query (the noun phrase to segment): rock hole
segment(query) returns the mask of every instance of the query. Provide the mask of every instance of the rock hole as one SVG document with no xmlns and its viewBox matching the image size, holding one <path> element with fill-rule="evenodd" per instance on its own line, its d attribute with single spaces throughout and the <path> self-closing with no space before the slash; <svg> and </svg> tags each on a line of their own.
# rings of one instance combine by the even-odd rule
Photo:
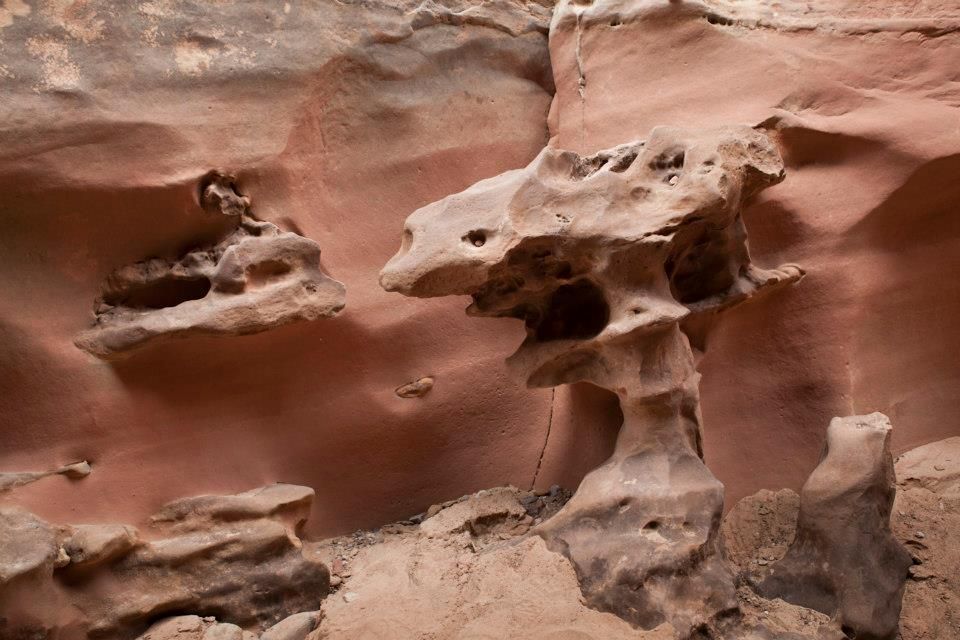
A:
<svg viewBox="0 0 960 640">
<path fill-rule="evenodd" d="M 609 25 L 614 28 L 618 27 L 622 25 L 622 21 L 620 17 L 621 16 L 614 16 L 610 21 Z"/>
<path fill-rule="evenodd" d="M 571 167 L 571 177 L 576 180 L 583 179 L 594 174 L 604 167 L 610 158 L 607 155 L 600 154 L 588 157 L 578 157 L 573 163 Z"/>
<path fill-rule="evenodd" d="M 611 171 L 620 173 L 626 171 L 631 166 L 638 156 L 638 152 L 634 151 L 627 154 L 618 159 L 611 167 Z"/>
<path fill-rule="evenodd" d="M 104 298 L 104 302 L 113 306 L 123 306 L 136 309 L 158 309 L 174 307 L 186 301 L 202 299 L 206 296 L 212 286 L 208 278 L 182 278 L 166 277 L 140 285 Z"/>
<path fill-rule="evenodd" d="M 715 636 L 706 623 L 697 626 L 697 627 L 692 630 L 692 635 L 690 636 L 690 640 L 714 640 Z"/>
<path fill-rule="evenodd" d="M 270 260 L 249 266 L 246 271 L 247 280 L 252 284 L 261 284 L 270 281 L 288 273 L 291 271 L 291 266 L 285 262 L 277 260 Z"/>
<path fill-rule="evenodd" d="M 723 233 L 704 228 L 699 228 L 695 237 L 690 237 L 687 242 L 679 243 L 683 248 L 669 257 L 664 264 L 674 297 L 683 304 L 689 304 L 697 302 L 728 289 L 734 284 L 734 278 L 728 267 L 728 246 Z"/>
<path fill-rule="evenodd" d="M 481 247 L 485 245 L 486 241 L 486 233 L 481 230 L 472 230 L 463 237 L 463 241 L 468 243 L 475 247 Z"/>
<path fill-rule="evenodd" d="M 573 283 L 560 286 L 551 294 L 545 310 L 535 321 L 536 325 L 532 327 L 537 340 L 542 342 L 563 339 L 587 339 L 596 336 L 607 326 L 609 319 L 609 307 L 600 288 L 588 280 L 580 280 Z"/>
<path fill-rule="evenodd" d="M 851 626 L 847 625 L 841 625 L 841 631 L 846 638 L 855 639 L 856 637 L 856 632 Z"/>
<path fill-rule="evenodd" d="M 684 166 L 685 158 L 685 153 L 682 149 L 678 150 L 674 149 L 663 152 L 651 161 L 650 167 L 656 170 L 679 169 Z"/>
<path fill-rule="evenodd" d="M 734 20 L 714 13 L 707 13 L 705 17 L 708 23 L 721 26 L 732 26 L 735 24 Z"/>
<path fill-rule="evenodd" d="M 657 531 L 660 527 L 660 522 L 656 520 L 652 520 L 644 525 L 643 529 L 646 531 Z"/>
</svg>

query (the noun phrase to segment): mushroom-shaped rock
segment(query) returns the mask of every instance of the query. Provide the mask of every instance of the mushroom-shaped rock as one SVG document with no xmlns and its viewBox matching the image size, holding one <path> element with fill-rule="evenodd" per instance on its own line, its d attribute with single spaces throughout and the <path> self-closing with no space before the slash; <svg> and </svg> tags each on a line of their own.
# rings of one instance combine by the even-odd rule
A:
<svg viewBox="0 0 960 640">
<path fill-rule="evenodd" d="M 910 553 L 896 540 L 890 528 L 890 516 L 895 494 L 895 472 L 889 445 L 891 426 L 885 414 L 874 414 L 833 419 L 829 425 L 823 458 L 801 490 L 796 536 L 785 556 L 775 564 L 759 588 L 766 597 L 777 598 L 835 616 L 843 627 L 859 639 L 884 640 L 896 637 L 903 592 L 911 561 Z"/>
<path fill-rule="evenodd" d="M 530 386 L 543 387 L 585 380 L 618 393 L 625 419 L 613 457 L 586 477 L 568 505 L 537 529 L 551 548 L 565 554 L 573 563 L 588 603 L 649 630 L 667 621 L 684 637 L 708 632 L 717 620 L 737 607 L 732 575 L 715 550 L 724 489 L 701 462 L 698 378 L 691 349 L 679 321 L 744 301 L 762 290 L 798 281 L 803 271 L 791 265 L 767 271 L 751 265 L 740 210 L 746 198 L 783 179 L 782 161 L 770 139 L 747 126 L 696 131 L 657 127 L 646 142 L 629 143 L 587 157 L 546 147 L 528 166 L 487 180 L 412 213 L 406 222 L 400 251 L 380 273 L 383 288 L 416 297 L 471 295 L 470 315 L 522 318 L 528 337 L 508 361 Z"/>
</svg>

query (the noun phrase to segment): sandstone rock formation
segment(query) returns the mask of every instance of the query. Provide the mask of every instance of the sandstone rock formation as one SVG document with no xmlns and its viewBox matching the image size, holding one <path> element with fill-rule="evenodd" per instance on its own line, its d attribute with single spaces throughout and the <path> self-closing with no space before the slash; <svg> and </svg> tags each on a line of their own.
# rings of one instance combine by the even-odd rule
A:
<svg viewBox="0 0 960 640">
<path fill-rule="evenodd" d="M 771 598 L 780 598 L 836 617 L 844 630 L 853 637 L 871 640 L 887 640 L 896 637 L 903 591 L 912 557 L 890 531 L 890 517 L 895 495 L 895 475 L 889 444 L 892 429 L 886 415 L 874 414 L 833 419 L 829 425 L 823 459 L 802 489 L 795 538 L 785 556 L 774 565 L 759 587 L 760 593 Z"/>
<path fill-rule="evenodd" d="M 586 155 L 641 137 L 661 123 L 693 127 L 762 123 L 777 140 L 792 179 L 765 192 L 743 212 L 755 261 L 765 267 L 796 260 L 810 273 L 805 287 L 717 316 L 702 347 L 702 408 L 710 425 L 703 446 L 732 503 L 761 487 L 798 489 L 816 464 L 827 419 L 877 407 L 897 421 L 893 452 L 955 434 L 950 398 L 957 397 L 957 283 L 940 275 L 957 271 L 956 175 L 960 139 L 952 124 L 958 95 L 952 76 L 960 36 L 956 3 L 935 0 L 913 3 L 778 2 L 777 7 L 720 1 L 558 3 L 548 51 L 549 2 L 477 0 L 333 2 L 256 4 L 226 1 L 212 10 L 208 2 L 17 2 L 0 20 L 0 170 L 3 246 L 0 252 L 0 362 L 0 447 L 3 469 L 43 469 L 52 458 L 96 460 L 102 478 L 74 484 L 55 478 L 23 488 L 14 501 L 52 521 L 68 521 L 74 509 L 102 521 L 135 521 L 176 496 L 240 490 L 279 479 L 315 487 L 320 497 L 310 529 L 329 536 L 401 517 L 433 502 L 501 483 L 573 486 L 611 452 L 620 419 L 615 396 L 584 384 L 531 393 L 510 386 L 499 354 L 522 335 L 518 323 L 470 323 L 451 300 L 416 305 L 384 294 L 372 276 L 395 249 L 395 229 L 410 211 L 492 175 L 527 164 L 546 142 Z M 111 271 L 155 255 L 172 261 L 221 239 L 230 216 L 197 214 L 197 180 L 215 166 L 233 172 L 260 219 L 319 242 L 328 271 L 350 289 L 350 313 L 336 322 L 302 323 L 226 342 L 199 337 L 161 343 L 107 369 L 71 343 L 90 323 L 90 306 Z M 422 402 L 397 399 L 394 389 L 429 373 L 439 384 Z M 182 472 L 161 483 L 163 460 L 183 459 Z M 347 467 L 336 464 L 360 449 L 369 463 Z M 382 477 L 397 484 L 395 497 L 382 492 Z"/>
<path fill-rule="evenodd" d="M 717 529 L 723 504 L 723 489 L 702 463 L 698 385 L 693 356 L 679 322 L 747 300 L 763 288 L 796 282 L 803 272 L 791 265 L 767 272 L 750 264 L 740 210 L 745 200 L 784 177 L 777 150 L 763 134 L 744 127 L 706 131 L 655 128 L 647 141 L 627 144 L 587 157 L 547 147 L 526 169 L 509 172 L 412 213 L 405 225 L 401 250 L 381 272 L 381 284 L 389 290 L 420 297 L 471 294 L 470 314 L 523 319 L 529 335 L 510 361 L 533 388 L 587 380 L 619 395 L 625 421 L 613 457 L 586 477 L 567 507 L 538 530 L 550 546 L 571 558 L 589 604 L 650 630 L 667 621 L 684 637 L 707 632 L 717 618 L 736 609 L 732 579 L 724 563 L 715 555 Z"/>
<path fill-rule="evenodd" d="M 891 444 L 894 453 L 957 434 L 954 400 L 960 396 L 960 282 L 941 275 L 960 271 L 960 219 L 953 213 L 960 198 L 960 131 L 955 126 L 960 95 L 953 61 L 960 58 L 960 6 L 949 0 L 875 3 L 795 0 L 736 2 L 725 0 L 560 0 L 555 7 L 550 36 L 551 59 L 557 90 L 550 115 L 551 145 L 586 155 L 641 136 L 657 125 L 707 128 L 736 123 L 762 126 L 777 141 L 790 179 L 767 190 L 742 211 L 754 261 L 765 266 L 796 260 L 807 272 L 803 286 L 713 318 L 699 349 L 706 457 L 726 489 L 728 506 L 761 488 L 798 490 L 818 462 L 825 426 L 832 417 L 882 410 L 897 425 Z M 543 470 L 549 474 L 574 461 L 581 447 L 558 444 L 546 454 Z"/>
<path fill-rule="evenodd" d="M 618 640 L 673 640 L 677 631 L 667 622 L 652 630 L 639 630 L 611 614 L 589 609 L 581 599 L 574 569 L 561 555 L 549 551 L 544 541 L 533 532 L 536 524 L 550 519 L 568 498 L 562 489 L 541 495 L 501 486 L 433 507 L 415 518 L 319 543 L 315 550 L 334 570 L 334 591 L 323 603 L 322 620 L 310 640 L 365 640 L 373 638 L 397 638 L 423 640 Z M 843 640 L 843 636 L 826 615 L 779 601 L 769 601 L 742 587 L 736 595 L 742 615 L 718 637 L 727 640 Z"/>
<path fill-rule="evenodd" d="M 320 248 L 315 242 L 294 233 L 281 231 L 276 225 L 256 220 L 249 213 L 250 198 L 237 194 L 231 177 L 213 173 L 201 187 L 201 200 L 205 210 L 236 218 L 236 229 L 215 245 L 192 250 L 176 261 L 155 258 L 119 268 L 107 278 L 95 306 L 96 322 L 93 328 L 81 334 L 76 341 L 77 346 L 97 356 L 107 359 L 127 353 L 150 342 L 194 335 L 242 335 L 260 332 L 294 322 L 334 316 L 344 307 L 345 287 L 323 273 L 320 267 Z"/>
<path fill-rule="evenodd" d="M 217 618 L 218 625 L 193 617 L 164 622 L 145 633 L 155 638 L 192 637 L 245 640 L 251 631 L 263 631 L 282 622 L 284 626 L 272 630 L 272 640 L 294 640 L 297 630 L 318 622 L 315 614 L 287 620 L 290 616 L 316 610 L 329 589 L 329 570 L 318 558 L 305 551 L 296 531 L 308 517 L 313 494 L 310 488 L 285 485 L 274 485 L 233 496 L 203 496 L 176 501 L 161 509 L 148 529 L 138 532 L 132 527 L 119 525 L 74 525 L 55 529 L 27 512 L 6 509 L 0 518 L 0 539 L 5 540 L 0 556 L 0 637 L 12 638 L 61 633 L 68 629 L 85 637 L 126 639 L 134 636 L 159 618 L 184 612 Z"/>
</svg>

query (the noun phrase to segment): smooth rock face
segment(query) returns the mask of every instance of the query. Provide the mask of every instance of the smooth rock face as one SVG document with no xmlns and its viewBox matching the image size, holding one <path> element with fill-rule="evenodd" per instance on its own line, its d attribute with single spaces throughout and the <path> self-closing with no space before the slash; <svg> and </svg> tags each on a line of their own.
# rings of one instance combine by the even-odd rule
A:
<svg viewBox="0 0 960 640">
<path fill-rule="evenodd" d="M 645 142 L 633 142 L 586 157 L 547 147 L 527 168 L 502 174 L 412 213 L 406 222 L 400 251 L 380 272 L 384 288 L 419 297 L 471 294 L 471 315 L 520 318 L 526 323 L 527 338 L 509 361 L 533 388 L 588 380 L 618 394 L 625 421 L 612 458 L 588 475 L 564 510 L 537 529 L 550 548 L 570 557 L 589 604 L 648 630 L 669 622 L 682 637 L 716 632 L 716 624 L 737 608 L 731 573 L 716 553 L 716 539 L 723 503 L 723 489 L 702 463 L 697 375 L 691 348 L 679 326 L 753 297 L 762 288 L 774 288 L 800 280 L 803 271 L 791 264 L 768 272 L 751 265 L 739 212 L 744 201 L 784 177 L 776 147 L 762 134 L 743 126 L 701 131 L 657 128 Z"/>
<path fill-rule="evenodd" d="M 313 487 L 319 493 L 307 529 L 312 535 L 333 535 L 405 517 L 435 503 L 494 485 L 530 486 L 548 430 L 551 393 L 529 394 L 509 383 L 503 356 L 523 333 L 518 326 L 470 323 L 455 300 L 420 305 L 383 292 L 376 274 L 396 248 L 397 229 L 410 211 L 479 180 L 526 164 L 547 142 L 546 118 L 553 91 L 546 38 L 551 10 L 546 2 L 468 0 L 278 3 L 92 0 L 78 4 L 42 1 L 0 7 L 0 212 L 0 363 L 0 444 L 0 471 L 48 469 L 57 461 L 94 460 L 97 472 L 80 483 L 54 477 L 18 489 L 9 499 L 51 522 L 141 522 L 170 499 L 207 493 L 230 494 L 279 480 Z M 282 319 L 317 312 L 320 300 L 304 291 L 299 267 L 284 276 L 261 273 L 282 292 L 247 278 L 241 294 L 214 291 L 181 305 L 187 311 L 113 309 L 91 344 L 112 359 L 103 363 L 72 344 L 94 321 L 91 308 L 111 273 L 157 258 L 161 273 L 197 273 L 181 261 L 231 235 L 244 208 L 279 230 L 273 239 L 243 236 L 240 246 L 276 251 L 311 264 L 319 245 L 323 271 L 347 289 L 347 306 L 333 319 L 273 326 Z M 395 389 L 426 376 L 435 377 L 434 389 L 420 399 L 398 398 Z M 615 434 L 597 427 L 592 460 L 604 458 Z M 580 441 L 592 438 L 558 423 L 550 431 Z M 238 255 L 234 265 L 264 264 L 259 255 Z M 258 334 L 223 337 L 224 333 L 269 326 Z M 237 283 L 221 260 L 218 266 L 225 283 Z M 136 273 L 124 286 L 155 280 Z M 556 474 L 544 472 L 538 480 L 554 485 Z"/>
<path fill-rule="evenodd" d="M 895 495 L 895 477 L 889 442 L 892 428 L 886 415 L 874 413 L 869 415 L 834 419 L 829 426 L 824 457 L 801 491 L 796 536 L 785 556 L 775 564 L 759 586 L 760 593 L 770 598 L 778 598 L 835 616 L 843 629 L 867 640 L 887 640 L 896 636 L 904 587 L 912 557 L 890 531 L 890 517 Z"/>
</svg>

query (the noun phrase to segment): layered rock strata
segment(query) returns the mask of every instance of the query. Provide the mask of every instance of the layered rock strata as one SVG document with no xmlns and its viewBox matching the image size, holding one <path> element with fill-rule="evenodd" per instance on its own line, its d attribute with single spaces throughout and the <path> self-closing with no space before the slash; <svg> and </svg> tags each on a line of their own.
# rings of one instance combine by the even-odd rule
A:
<svg viewBox="0 0 960 640">
<path fill-rule="evenodd" d="M 110 524 L 53 527 L 25 511 L 13 509 L 0 510 L 0 539 L 5 540 L 0 553 L 0 638 L 43 637 L 70 632 L 82 637 L 126 640 L 145 630 L 155 620 L 185 612 L 210 618 L 237 630 L 262 631 L 297 613 L 316 611 L 329 589 L 329 571 L 323 562 L 306 551 L 296 533 L 308 517 L 313 497 L 312 489 L 290 485 L 273 485 L 234 496 L 204 496 L 179 500 L 164 507 L 145 530 Z M 147 634 L 165 638 L 177 630 L 209 636 L 209 626 L 170 624 Z M 274 633 L 276 638 L 284 628 L 299 628 L 296 618 Z M 214 631 L 226 633 L 227 626 Z"/>
</svg>

